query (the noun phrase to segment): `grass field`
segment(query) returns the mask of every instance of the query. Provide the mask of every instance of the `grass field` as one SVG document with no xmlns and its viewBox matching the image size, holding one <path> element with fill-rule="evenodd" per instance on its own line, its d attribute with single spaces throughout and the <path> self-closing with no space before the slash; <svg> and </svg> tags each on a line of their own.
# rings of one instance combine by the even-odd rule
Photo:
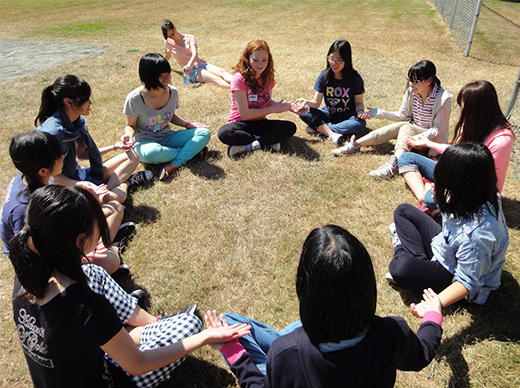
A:
<svg viewBox="0 0 520 388">
<path fill-rule="evenodd" d="M 279 329 L 298 318 L 298 305 L 293 283 L 301 246 L 310 229 L 332 222 L 348 229 L 365 244 L 372 257 L 378 283 L 378 315 L 402 315 L 415 330 L 421 323 L 409 313 L 410 295 L 393 290 L 383 279 L 393 252 L 387 227 L 399 202 L 416 203 L 401 178 L 382 182 L 373 180 L 367 173 L 385 162 L 392 149 L 391 144 L 367 149 L 351 158 L 333 158 L 332 143 L 307 136 L 304 123 L 290 113 L 277 116 L 297 122 L 298 133 L 284 144 L 282 154 L 260 152 L 232 161 L 215 135 L 229 113 L 229 92 L 212 85 L 183 87 L 182 77 L 175 73 L 172 82 L 180 91 L 179 117 L 210 124 L 212 136 L 208 161 L 191 161 L 174 180 L 135 192 L 126 205 L 125 219 L 136 222 L 140 230 L 123 256 L 134 276 L 124 286 L 140 285 L 149 292 L 150 311 L 174 309 L 189 302 L 197 302 L 202 310 L 214 309 L 248 315 Z M 3 83 L 0 100 L 0 189 L 2 194 L 16 172 L 8 157 L 8 143 L 14 134 L 32 129 L 42 89 L 63 73 L 73 73 L 86 79 L 93 88 L 93 112 L 88 118 L 89 128 L 99 147 L 113 143 L 121 136 L 125 122 L 122 110 L 126 94 L 140 84 L 136 68 L 140 57 L 149 52 L 164 52 L 160 24 L 165 17 L 173 20 L 181 33 L 193 33 L 197 38 L 201 57 L 230 71 L 249 40 L 262 37 L 270 44 L 276 71 L 275 98 L 292 101 L 299 97 L 311 98 L 315 80 L 325 64 L 327 49 L 335 39 L 346 38 L 352 43 L 354 66 L 365 79 L 365 105 L 391 110 L 398 108 L 405 88 L 408 67 L 423 58 L 435 62 L 443 86 L 455 95 L 469 80 L 486 79 L 494 84 L 504 107 L 520 64 L 520 38 L 515 40 L 517 47 L 512 53 L 493 52 L 492 62 L 477 50 L 475 56 L 465 59 L 440 17 L 425 0 L 276 1 L 266 0 L 135 1 L 109 0 L 1 0 L 0 5 L 0 33 L 4 40 L 48 40 L 105 46 L 106 53 L 54 67 L 42 72 Z M 511 239 L 501 286 L 483 307 L 462 305 L 448 309 L 445 320 L 443 340 L 435 360 L 420 373 L 397 372 L 397 387 L 511 387 L 520 385 L 520 333 L 518 329 L 520 290 L 520 182 L 510 170 L 502 196 Z M 7 257 L 0 258 L 0 386 L 30 386 L 30 379 L 12 319 L 11 296 L 13 272 Z M 201 348 L 163 384 L 167 387 L 234 387 L 236 383 L 217 351 Z M 512 20 L 520 21 L 520 3 L 492 1 Z M 368 128 L 376 129 L 388 122 L 372 119 Z M 479 32 L 491 41 L 495 33 L 492 29 Z M 454 126 L 458 112 L 454 102 L 450 123 Z"/>
</svg>

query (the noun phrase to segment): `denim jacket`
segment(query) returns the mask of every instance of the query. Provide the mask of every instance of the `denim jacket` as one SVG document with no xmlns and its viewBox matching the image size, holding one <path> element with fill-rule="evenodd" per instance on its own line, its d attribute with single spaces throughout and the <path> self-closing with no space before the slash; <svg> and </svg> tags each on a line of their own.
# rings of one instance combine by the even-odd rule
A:
<svg viewBox="0 0 520 388">
<path fill-rule="evenodd" d="M 443 214 L 443 228 L 441 233 L 432 239 L 431 247 L 434 255 L 432 260 L 438 260 L 450 273 L 454 274 L 453 282 L 458 281 L 470 292 L 467 298 L 469 302 L 480 304 L 485 303 L 491 291 L 497 289 L 500 285 L 501 274 L 509 241 L 509 237 L 502 208 L 500 195 L 498 197 L 499 209 L 497 218 L 495 209 L 491 203 L 483 204 L 477 214 L 470 219 L 457 218 Z"/>
</svg>

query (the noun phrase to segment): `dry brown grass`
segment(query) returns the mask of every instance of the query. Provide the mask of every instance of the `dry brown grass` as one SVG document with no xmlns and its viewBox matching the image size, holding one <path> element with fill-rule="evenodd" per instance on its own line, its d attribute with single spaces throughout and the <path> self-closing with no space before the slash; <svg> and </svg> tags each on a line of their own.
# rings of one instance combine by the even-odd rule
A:
<svg viewBox="0 0 520 388">
<path fill-rule="evenodd" d="M 125 217 L 139 223 L 139 232 L 125 253 L 125 261 L 132 266 L 133 280 L 151 293 L 151 310 L 170 309 L 194 300 L 201 307 L 246 314 L 279 329 L 299 317 L 294 285 L 294 275 L 302 242 L 312 228 L 332 222 L 346 227 L 366 245 L 374 261 L 379 293 L 378 315 L 402 315 L 416 329 L 420 323 L 411 316 L 399 293 L 388 286 L 383 278 L 393 251 L 386 229 L 399 202 L 415 202 L 401 179 L 377 183 L 367 173 L 384 162 L 392 147 L 370 148 L 351 158 L 333 158 L 331 143 L 307 136 L 297 116 L 286 114 L 280 116 L 297 122 L 298 134 L 283 145 L 283 154 L 257 153 L 237 160 L 230 160 L 215 134 L 228 117 L 229 93 L 213 85 L 183 88 L 180 76 L 174 76 L 172 83 L 180 88 L 180 117 L 211 124 L 210 158 L 205 162 L 190 162 L 173 181 L 135 192 Z M 144 53 L 163 50 L 159 26 L 164 16 L 173 20 L 181 31 L 196 35 L 203 58 L 230 70 L 248 41 L 259 36 L 269 42 L 275 60 L 277 83 L 275 98 L 312 97 L 314 82 L 322 67 L 329 44 L 340 37 L 352 41 L 354 64 L 365 80 L 367 105 L 395 110 L 400 104 L 408 66 L 424 58 L 434 61 L 444 87 L 455 95 L 462 85 L 474 79 L 487 79 L 495 85 L 504 106 L 518 68 L 464 57 L 445 26 L 429 5 L 420 0 L 392 1 L 247 1 L 178 1 L 174 3 L 163 1 L 56 1 L 51 8 L 45 1 L 1 1 L 3 22 L 0 29 L 4 39 L 44 39 L 103 45 L 109 47 L 106 53 L 4 83 L 0 97 L 0 162 L 4 173 L 0 178 L 2 192 L 16 172 L 7 155 L 8 140 L 18 132 L 32 129 L 42 88 L 66 71 L 84 77 L 93 87 L 94 108 L 87 122 L 99 146 L 114 142 L 120 136 L 125 120 L 122 109 L 126 94 L 138 85 L 137 62 Z M 444 337 L 437 359 L 420 373 L 398 373 L 397 387 L 517 386 L 520 355 L 518 330 L 520 262 L 517 253 L 520 243 L 519 181 L 510 173 L 503 192 L 511 239 L 505 268 L 504 285 L 482 308 L 464 306 L 452 309 L 446 319 Z M 12 320 L 10 297 L 13 272 L 7 259 L 1 259 L 0 272 L 0 386 L 27 386 L 30 381 Z M 196 359 L 180 369 L 164 386 L 207 387 L 235 386 L 217 352 L 205 348 L 195 353 Z M 56 29 L 76 23 L 100 23 L 86 32 Z M 386 123 L 375 120 L 369 123 L 372 130 Z M 509 9 L 519 13 L 519 7 L 513 4 Z M 455 108 L 451 124 L 458 116 Z"/>
</svg>

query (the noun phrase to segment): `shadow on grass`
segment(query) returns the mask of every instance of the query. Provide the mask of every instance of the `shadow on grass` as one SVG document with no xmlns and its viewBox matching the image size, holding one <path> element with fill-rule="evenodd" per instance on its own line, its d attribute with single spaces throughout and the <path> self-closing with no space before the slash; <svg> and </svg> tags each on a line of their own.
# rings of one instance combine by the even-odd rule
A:
<svg viewBox="0 0 520 388">
<path fill-rule="evenodd" d="M 221 368 L 207 361 L 190 356 L 177 368 L 176 368 L 166 380 L 157 387 L 162 388 L 173 387 L 214 388 L 219 388 L 231 386 L 235 384 L 235 378 L 229 370 Z"/>
<path fill-rule="evenodd" d="M 465 308 L 473 318 L 471 325 L 453 336 L 443 340 L 437 352 L 437 357 L 444 357 L 452 372 L 448 387 L 471 387 L 469 374 L 470 370 L 462 352 L 464 348 L 486 340 L 490 340 L 513 343 L 520 343 L 520 331 L 518 327 L 518 320 L 520 316 L 520 286 L 514 277 L 508 272 L 504 270 L 501 280 L 501 287 L 496 291 L 492 292 L 485 305 L 479 306 L 465 302 L 459 304 L 459 308 Z"/>
<path fill-rule="evenodd" d="M 222 179 L 226 177 L 226 172 L 220 167 L 210 162 L 213 160 L 217 161 L 222 159 L 222 152 L 217 150 L 209 150 L 207 154 L 203 159 L 195 158 L 189 161 L 186 166 L 192 173 L 204 179 L 209 180 L 218 180 Z"/>
<path fill-rule="evenodd" d="M 184 73 L 182 71 L 178 70 L 172 70 L 172 72 L 176 74 L 182 78 L 181 82 L 180 80 L 178 84 L 184 86 L 182 87 L 198 88 L 203 86 L 203 83 L 195 82 L 193 83 L 191 82 L 187 84 L 184 84 L 184 76 L 183 78 Z"/>
<path fill-rule="evenodd" d="M 313 137 L 308 139 L 296 136 L 291 137 L 282 143 L 282 153 L 292 156 L 296 156 L 304 160 L 309 161 L 319 161 L 320 157 L 319 153 L 309 146 L 309 144 L 315 144 L 323 141 L 318 137 Z"/>
<path fill-rule="evenodd" d="M 516 200 L 504 197 L 502 197 L 503 210 L 508 228 L 520 229 L 520 202 Z"/>
<path fill-rule="evenodd" d="M 520 316 L 520 287 L 516 279 L 508 271 L 503 271 L 501 279 L 501 285 L 499 289 L 491 293 L 485 305 L 481 306 L 473 304 L 463 300 L 445 309 L 442 314 L 446 316 L 454 314 L 458 309 L 464 309 L 472 316 L 473 320 L 470 326 L 451 337 L 443 339 L 437 351 L 437 360 L 443 357 L 453 373 L 446 387 L 471 388 L 470 375 L 470 369 L 463 355 L 463 349 L 486 340 L 490 340 L 513 343 L 520 343 L 520 330 L 518 330 L 518 320 Z M 401 298 L 406 305 L 422 300 L 422 293 L 404 288 L 391 284 L 392 288 L 399 292 Z"/>
</svg>

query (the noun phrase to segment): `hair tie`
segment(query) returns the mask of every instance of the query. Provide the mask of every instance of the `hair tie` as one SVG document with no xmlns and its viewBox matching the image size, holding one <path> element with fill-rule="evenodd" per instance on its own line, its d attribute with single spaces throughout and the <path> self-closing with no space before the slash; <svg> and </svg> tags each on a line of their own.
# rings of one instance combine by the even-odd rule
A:
<svg viewBox="0 0 520 388">
<path fill-rule="evenodd" d="M 31 228 L 30 225 L 26 224 L 25 223 L 22 229 L 23 230 L 26 232 L 29 232 L 27 233 L 31 232 Z"/>
</svg>

